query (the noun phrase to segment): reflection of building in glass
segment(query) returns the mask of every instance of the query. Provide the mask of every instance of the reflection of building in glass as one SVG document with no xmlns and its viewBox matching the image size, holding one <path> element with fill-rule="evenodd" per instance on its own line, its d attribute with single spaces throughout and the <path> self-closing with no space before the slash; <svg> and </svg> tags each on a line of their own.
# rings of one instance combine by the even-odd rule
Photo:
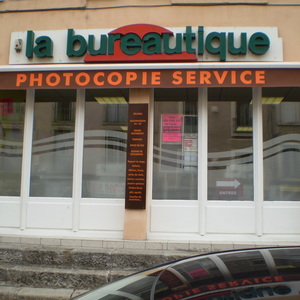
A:
<svg viewBox="0 0 300 300">
<path fill-rule="evenodd" d="M 234 299 L 240 294 L 241 299 L 254 292 L 251 298 L 261 297 L 276 296 L 280 298 L 286 296 L 293 296 L 298 295 L 300 275 L 300 268 L 299 249 L 274 249 L 252 250 L 243 252 L 232 252 L 221 254 L 214 254 L 207 257 L 196 257 L 170 266 L 160 274 L 155 291 L 155 299 L 162 299 L 166 300 L 177 299 L 213 299 L 217 300 Z M 276 257 L 281 257 L 280 261 Z"/>
<path fill-rule="evenodd" d="M 20 196 L 21 180 L 22 152 L 23 142 L 24 122 L 26 91 L 0 91 L 0 196 Z"/>
<path fill-rule="evenodd" d="M 33 146 L 31 186 L 31 196 L 72 197 L 74 141 L 76 97 L 75 90 L 66 90 L 62 91 L 54 90 L 41 90 L 36 92 L 35 107 L 35 123 L 33 139 L 35 140 Z M 113 97 L 114 93 L 107 91 L 100 100 L 101 93 L 89 91 L 86 106 L 86 145 L 85 150 L 89 153 L 84 155 L 84 166 L 90 174 L 84 177 L 83 187 L 83 196 L 92 198 L 105 197 L 124 197 L 124 188 L 126 141 L 127 111 L 126 101 L 124 97 L 122 103 L 114 102 L 116 98 L 120 102 L 120 98 Z M 45 110 L 49 112 L 45 118 L 44 114 Z"/>
<path fill-rule="evenodd" d="M 84 139 L 83 162 L 82 189 L 82 197 L 87 198 L 124 198 L 125 194 L 126 148 L 127 150 L 127 125 L 128 91 L 120 90 L 107 90 L 102 91 L 96 90 L 87 90 L 85 101 L 85 124 Z"/>
<path fill-rule="evenodd" d="M 300 187 L 299 189 L 300 175 L 299 167 L 297 167 L 300 155 L 300 111 L 299 100 L 300 92 L 298 88 L 279 88 L 275 89 L 267 88 L 263 88 L 263 99 L 264 142 L 264 169 L 265 191 L 265 200 L 276 200 L 283 199 L 286 201 L 296 201 L 299 197 Z"/>
</svg>

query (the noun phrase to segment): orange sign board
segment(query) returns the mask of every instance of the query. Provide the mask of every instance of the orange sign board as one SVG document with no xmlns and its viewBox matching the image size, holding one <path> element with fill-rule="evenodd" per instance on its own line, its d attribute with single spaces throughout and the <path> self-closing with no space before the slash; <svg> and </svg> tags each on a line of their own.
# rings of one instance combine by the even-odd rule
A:
<svg viewBox="0 0 300 300">
<path fill-rule="evenodd" d="M 171 88 L 178 87 L 245 87 L 256 86 L 260 87 L 293 86 L 300 86 L 299 80 L 297 80 L 300 76 L 300 69 L 199 69 L 173 69 L 141 70 L 101 70 L 99 66 L 99 70 L 88 70 L 82 71 L 76 70 L 54 71 L 46 71 L 0 72 L 0 89 L 46 89 L 53 88 L 62 89 L 105 88 L 142 88 L 146 87 L 150 88 L 161 87 Z"/>
</svg>

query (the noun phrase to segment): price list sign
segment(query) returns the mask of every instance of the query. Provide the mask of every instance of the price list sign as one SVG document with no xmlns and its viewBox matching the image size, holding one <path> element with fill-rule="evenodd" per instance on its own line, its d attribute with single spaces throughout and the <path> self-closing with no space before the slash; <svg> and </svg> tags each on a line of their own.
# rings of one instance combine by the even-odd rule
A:
<svg viewBox="0 0 300 300">
<path fill-rule="evenodd" d="M 126 182 L 126 186 L 125 209 L 146 209 L 146 188 L 147 154 L 147 143 L 148 121 L 148 104 L 129 104 L 128 113 L 128 128 L 127 151 L 127 161 Z"/>
</svg>

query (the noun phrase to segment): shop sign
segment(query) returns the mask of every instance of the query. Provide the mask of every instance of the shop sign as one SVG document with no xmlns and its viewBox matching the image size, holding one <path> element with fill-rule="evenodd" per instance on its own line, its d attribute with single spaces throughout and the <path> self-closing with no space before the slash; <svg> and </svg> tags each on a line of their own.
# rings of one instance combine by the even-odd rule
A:
<svg viewBox="0 0 300 300">
<path fill-rule="evenodd" d="M 160 87 L 165 88 L 185 87 L 189 88 L 194 87 L 265 87 L 288 86 L 299 86 L 300 69 L 198 69 L 175 69 L 151 70 L 103 70 L 99 71 L 93 70 L 82 71 L 76 70 L 54 71 L 28 71 L 0 72 L 0 89 L 47 89 L 51 88 L 66 89 L 105 88 L 156 88 Z"/>
<path fill-rule="evenodd" d="M 47 89 L 51 88 L 66 89 L 105 88 L 156 88 L 160 87 L 165 88 L 185 87 L 189 88 L 194 87 L 264 87 L 293 86 L 299 86 L 300 69 L 198 69 L 174 69 L 154 70 L 108 70 L 98 71 L 92 70 L 82 71 L 76 70 L 54 71 L 30 71 L 0 72 L 0 88 L 5 90 L 10 89 Z"/>
<path fill-rule="evenodd" d="M 120 70 L 116 71 L 112 70 L 94 71 L 66 71 L 13 72 L 0 73 L 0 87 L 3 89 L 15 88 L 20 89 L 33 88 L 37 89 L 44 88 L 74 88 L 78 89 L 83 88 L 129 88 L 152 87 L 207 87 L 230 86 L 240 87 L 247 86 L 267 86 L 267 70 L 253 70 L 249 69 L 225 70 L 170 70 Z M 282 71 L 275 76 L 282 76 Z"/>
<path fill-rule="evenodd" d="M 243 179 L 230 178 L 226 178 L 226 179 L 217 180 L 216 183 L 217 190 L 217 195 L 218 199 L 222 198 L 227 199 L 225 198 L 238 197 L 242 197 L 243 195 Z"/>
<path fill-rule="evenodd" d="M 216 181 L 216 185 L 217 189 L 216 188 L 218 200 L 219 199 L 224 199 L 234 197 L 242 197 L 244 194 L 244 180 L 239 178 L 238 179 L 234 178 L 224 178 Z"/>
<path fill-rule="evenodd" d="M 111 63 L 134 62 L 186 62 L 209 61 L 282 61 L 283 57 L 282 50 L 282 40 L 278 36 L 278 28 L 270 27 L 207 27 L 201 26 L 193 27 L 189 26 L 177 28 L 164 28 L 160 26 L 148 24 L 133 24 L 110 30 L 99 29 L 91 30 L 77 30 L 70 28 L 65 30 L 47 31 L 33 31 L 15 32 L 11 34 L 10 64 L 51 63 Z"/>
<path fill-rule="evenodd" d="M 125 209 L 146 209 L 146 190 L 147 160 L 147 142 L 148 120 L 148 104 L 129 104 L 128 111 L 128 128 L 127 151 L 126 185 L 125 202 Z"/>
</svg>

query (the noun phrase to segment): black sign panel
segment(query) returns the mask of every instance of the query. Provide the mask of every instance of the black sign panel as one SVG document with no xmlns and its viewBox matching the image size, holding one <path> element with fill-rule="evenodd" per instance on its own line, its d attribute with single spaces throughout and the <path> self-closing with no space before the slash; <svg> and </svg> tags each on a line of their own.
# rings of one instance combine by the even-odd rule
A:
<svg viewBox="0 0 300 300">
<path fill-rule="evenodd" d="M 147 163 L 147 144 L 148 122 L 148 104 L 129 104 L 128 117 L 128 129 L 127 152 L 126 186 L 125 207 L 127 209 L 146 209 L 146 185 Z"/>
</svg>

